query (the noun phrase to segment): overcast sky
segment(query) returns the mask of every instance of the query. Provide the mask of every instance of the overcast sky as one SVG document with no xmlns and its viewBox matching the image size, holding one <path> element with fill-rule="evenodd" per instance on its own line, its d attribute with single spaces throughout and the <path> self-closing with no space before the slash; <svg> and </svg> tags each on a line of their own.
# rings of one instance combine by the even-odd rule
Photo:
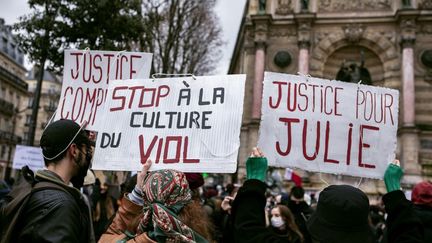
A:
<svg viewBox="0 0 432 243">
<path fill-rule="evenodd" d="M 223 55 L 215 74 L 226 74 L 228 70 L 229 64 L 235 43 L 246 0 L 217 0 L 216 12 L 219 17 L 223 31 L 223 39 L 226 43 L 222 49 L 223 51 Z M 29 8 L 27 4 L 27 0 L 0 0 L 0 18 L 5 19 L 6 24 L 10 25 L 18 21 L 19 16 L 29 13 Z"/>
</svg>

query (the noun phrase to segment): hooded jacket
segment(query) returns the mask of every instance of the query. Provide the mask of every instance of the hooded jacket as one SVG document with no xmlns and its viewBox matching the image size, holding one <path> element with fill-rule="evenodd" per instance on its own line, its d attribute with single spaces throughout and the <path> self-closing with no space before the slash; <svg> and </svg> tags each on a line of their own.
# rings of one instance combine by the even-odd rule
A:
<svg viewBox="0 0 432 243">
<path fill-rule="evenodd" d="M 294 239 L 294 241 L 290 241 L 288 235 L 282 235 L 278 234 L 266 226 L 265 219 L 265 213 L 266 197 L 265 199 L 266 184 L 259 180 L 253 179 L 247 179 L 239 191 L 233 203 L 232 212 L 232 218 L 234 227 L 232 236 L 234 236 L 233 242 L 241 243 L 243 242 L 247 243 L 254 242 L 260 243 L 265 242 L 273 242 L 271 243 L 280 242 L 289 243 L 298 242 L 298 239 Z"/>
</svg>

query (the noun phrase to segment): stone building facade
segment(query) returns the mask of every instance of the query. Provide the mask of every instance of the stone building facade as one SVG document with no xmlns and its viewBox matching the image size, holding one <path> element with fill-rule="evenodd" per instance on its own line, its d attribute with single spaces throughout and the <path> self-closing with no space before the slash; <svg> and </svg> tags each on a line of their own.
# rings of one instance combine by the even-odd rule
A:
<svg viewBox="0 0 432 243">
<path fill-rule="evenodd" d="M 11 26 L 5 25 L 4 20 L 0 18 L 0 178 L 3 178 L 7 174 L 9 174 L 15 149 L 15 145 L 21 142 L 22 136 L 23 134 L 18 131 L 17 123 L 20 119 L 22 115 L 21 110 L 25 108 L 24 101 L 27 94 L 27 83 L 24 81 L 27 70 L 23 66 L 24 55 L 22 51 L 18 46 L 11 31 Z"/>
<path fill-rule="evenodd" d="M 44 73 L 41 91 L 40 103 L 39 104 L 38 117 L 35 131 L 35 135 L 34 146 L 39 146 L 40 142 L 40 138 L 44 129 L 52 117 L 57 108 L 60 96 L 62 85 L 61 78 L 46 70 Z M 38 69 L 34 67 L 29 73 L 26 79 L 28 86 L 28 91 L 29 95 L 25 102 L 27 106 L 27 110 L 24 114 L 25 117 L 19 125 L 22 130 L 23 136 L 23 144 L 28 144 L 29 132 L 34 94 L 36 88 L 37 80 L 40 74 Z"/>
<path fill-rule="evenodd" d="M 257 144 L 261 113 L 260 109 L 261 105 L 262 83 L 264 71 L 269 71 L 294 74 L 300 73 L 334 80 L 344 62 L 350 64 L 363 62 L 370 74 L 371 84 L 400 90 L 398 142 L 397 155 L 405 170 L 404 182 L 410 185 L 426 178 L 432 178 L 432 4 L 432 0 L 403 1 L 381 0 L 269 0 L 265 1 L 248 0 L 228 73 L 247 73 L 246 88 L 238 175 L 240 180 L 244 177 L 245 171 L 244 162 L 253 146 Z M 323 182 L 334 183 L 343 182 L 353 184 L 360 179 L 343 176 L 320 175 L 299 171 L 305 179 L 310 180 L 310 188 L 317 188 L 323 186 Z M 384 193 L 383 183 L 377 180 L 363 180 L 362 185 L 365 190 L 371 193 Z"/>
</svg>

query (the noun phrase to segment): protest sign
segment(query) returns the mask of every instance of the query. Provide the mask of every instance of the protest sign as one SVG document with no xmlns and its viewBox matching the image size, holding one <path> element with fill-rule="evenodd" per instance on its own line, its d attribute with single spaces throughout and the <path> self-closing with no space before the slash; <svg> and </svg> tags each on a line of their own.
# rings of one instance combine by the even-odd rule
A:
<svg viewBox="0 0 432 243">
<path fill-rule="evenodd" d="M 397 140 L 399 94 L 397 90 L 357 84 L 291 75 L 265 72 L 262 108 L 262 119 L 260 128 L 259 145 L 269 159 L 269 165 L 281 167 L 295 167 L 309 171 L 330 173 L 373 178 L 382 178 L 388 163 L 394 159 Z"/>
<path fill-rule="evenodd" d="M 56 113 L 55 120 L 64 119 L 69 119 L 81 124 L 85 121 L 89 122 L 86 129 L 96 131 L 98 130 L 97 121 L 106 98 L 107 90 L 110 80 L 122 80 L 138 78 L 148 78 L 150 71 L 152 58 L 152 54 L 148 53 L 131 52 L 95 51 L 67 50 L 65 52 L 62 90 L 58 108 Z"/>
<path fill-rule="evenodd" d="M 42 149 L 40 147 L 36 147 L 20 145 L 16 145 L 13 162 L 13 168 L 16 169 L 21 169 L 22 167 L 27 165 L 31 169 L 34 171 L 42 169 L 44 166 L 44 162 L 42 153 Z"/>
<path fill-rule="evenodd" d="M 93 163 L 93 170 L 116 170 L 139 171 L 148 158 L 153 160 L 152 170 L 169 168 L 187 172 L 209 172 L 232 173 L 236 171 L 238 150 L 240 145 L 240 133 L 242 118 L 244 90 L 246 75 L 230 75 L 226 76 L 211 76 L 180 78 L 148 79 L 144 80 L 112 81 L 109 87 L 103 117 L 104 122 L 99 131 Z"/>
</svg>

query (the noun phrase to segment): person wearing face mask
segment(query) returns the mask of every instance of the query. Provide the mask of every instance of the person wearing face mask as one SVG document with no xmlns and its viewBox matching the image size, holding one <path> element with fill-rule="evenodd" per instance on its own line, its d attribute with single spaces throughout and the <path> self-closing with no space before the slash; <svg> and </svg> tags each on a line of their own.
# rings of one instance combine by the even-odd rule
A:
<svg viewBox="0 0 432 243">
<path fill-rule="evenodd" d="M 294 242 L 298 243 L 303 242 L 303 237 L 298 227 L 295 222 L 294 217 L 289 208 L 283 205 L 278 205 L 271 209 L 271 216 L 270 220 L 271 224 L 271 229 L 279 235 L 286 236 L 290 242 Z"/>
<path fill-rule="evenodd" d="M 299 235 L 284 233 L 280 234 L 271 228 L 266 226 L 266 217 L 265 213 L 266 201 L 265 193 L 267 186 L 265 182 L 267 167 L 267 160 L 258 148 L 254 148 L 251 155 L 246 162 L 247 179 L 243 185 L 239 190 L 232 204 L 231 213 L 233 228 L 233 232 L 232 234 L 234 239 L 230 242 L 246 243 L 255 242 L 270 242 L 274 243 L 278 242 L 285 243 L 299 242 Z M 281 224 L 277 218 L 270 220 L 277 224 Z M 290 225 L 285 222 L 285 226 Z"/>
<path fill-rule="evenodd" d="M 45 182 L 54 183 L 61 186 L 62 190 L 58 188 L 45 188 L 35 192 L 30 196 L 29 200 L 23 210 L 22 216 L 18 221 L 16 231 L 16 237 L 13 242 L 90 242 L 90 227 L 89 210 L 78 188 L 82 186 L 92 159 L 92 143 L 88 137 L 87 132 L 83 130 L 84 126 L 80 126 L 76 123 L 70 120 L 58 120 L 48 125 L 44 131 L 40 140 L 40 144 L 46 168 L 36 172 L 35 180 L 39 182 Z"/>
</svg>

